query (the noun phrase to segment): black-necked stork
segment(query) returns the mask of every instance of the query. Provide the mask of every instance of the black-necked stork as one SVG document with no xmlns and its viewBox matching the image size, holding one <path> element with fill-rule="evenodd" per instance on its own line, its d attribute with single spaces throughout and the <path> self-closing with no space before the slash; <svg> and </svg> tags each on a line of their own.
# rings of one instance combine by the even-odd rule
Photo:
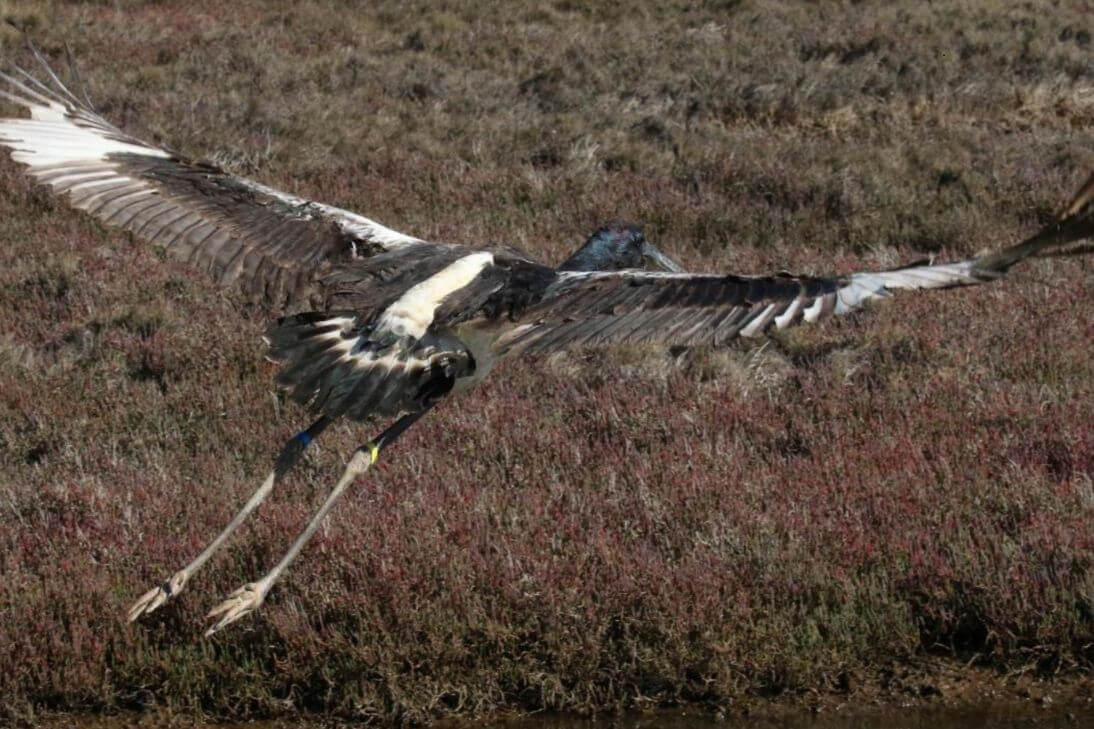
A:
<svg viewBox="0 0 1094 729">
<path fill-rule="evenodd" d="M 919 263 L 887 271 L 853 273 L 825 278 L 783 274 L 759 277 L 684 272 L 631 225 L 610 225 L 599 230 L 565 262 L 554 268 L 510 246 L 469 247 L 428 242 L 397 232 L 352 212 L 285 194 L 132 137 L 97 114 L 89 103 L 69 92 L 43 61 L 43 80 L 17 68 L 0 75 L 2 96 L 28 110 L 30 117 L 0 119 L 0 141 L 32 176 L 103 222 L 129 230 L 206 272 L 223 284 L 235 284 L 275 306 L 301 311 L 278 320 L 267 329 L 268 357 L 282 365 L 276 381 L 320 418 L 285 444 L 270 474 L 231 522 L 193 562 L 144 595 L 128 611 L 130 621 L 152 611 L 174 595 L 263 499 L 333 419 L 395 418 L 392 425 L 354 452 L 333 491 L 281 561 L 262 579 L 244 586 L 211 611 L 212 633 L 260 606 L 273 583 L 306 543 L 347 486 L 378 460 L 380 453 L 441 399 L 482 379 L 499 358 L 517 353 L 646 341 L 670 345 L 717 344 L 847 312 L 897 289 L 934 289 L 991 282 L 1025 257 L 1090 251 L 1078 243 L 1094 232 L 1094 176 L 1055 223 L 1019 245 L 952 264 Z"/>
</svg>

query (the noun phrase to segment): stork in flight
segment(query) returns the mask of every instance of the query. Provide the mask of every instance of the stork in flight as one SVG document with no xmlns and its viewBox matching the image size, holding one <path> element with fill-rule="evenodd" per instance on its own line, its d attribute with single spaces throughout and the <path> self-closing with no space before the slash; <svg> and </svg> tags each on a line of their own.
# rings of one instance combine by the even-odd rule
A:
<svg viewBox="0 0 1094 729">
<path fill-rule="evenodd" d="M 648 341 L 671 345 L 721 344 L 848 312 L 899 289 L 937 289 L 991 282 L 1028 257 L 1090 252 L 1083 239 L 1094 233 L 1094 175 L 1053 224 L 1018 245 L 955 263 L 922 262 L 890 270 L 821 277 L 782 274 L 760 277 L 686 272 L 648 241 L 637 226 L 618 224 L 601 228 L 558 268 L 504 244 L 479 248 L 422 241 L 349 211 L 286 194 L 128 135 L 95 112 L 90 102 L 69 92 L 34 48 L 42 69 L 39 78 L 15 66 L 0 74 L 0 95 L 29 111 L 30 118 L 0 118 L 0 141 L 34 178 L 105 224 L 123 228 L 203 270 L 223 285 L 236 285 L 272 306 L 300 312 L 276 320 L 267 330 L 268 357 L 281 365 L 276 383 L 319 416 L 315 422 L 285 443 L 269 475 L 228 525 L 194 561 L 140 597 L 127 614 L 131 622 L 173 598 L 294 465 L 306 447 L 336 419 L 394 418 L 388 428 L 356 450 L 327 499 L 278 564 L 260 579 L 238 589 L 209 613 L 211 634 L 259 607 L 277 578 L 302 549 L 349 484 L 366 472 L 406 429 L 444 398 L 483 379 L 498 359 L 515 354 Z"/>
</svg>

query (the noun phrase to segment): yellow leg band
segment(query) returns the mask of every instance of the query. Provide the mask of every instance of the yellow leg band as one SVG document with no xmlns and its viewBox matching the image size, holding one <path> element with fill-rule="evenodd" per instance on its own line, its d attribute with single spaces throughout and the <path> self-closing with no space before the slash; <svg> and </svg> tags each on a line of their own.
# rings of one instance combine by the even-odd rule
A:
<svg viewBox="0 0 1094 729">
<path fill-rule="evenodd" d="M 370 452 L 371 462 L 373 465 L 379 460 L 380 449 L 379 445 L 374 442 L 371 442 L 367 444 Z"/>
</svg>

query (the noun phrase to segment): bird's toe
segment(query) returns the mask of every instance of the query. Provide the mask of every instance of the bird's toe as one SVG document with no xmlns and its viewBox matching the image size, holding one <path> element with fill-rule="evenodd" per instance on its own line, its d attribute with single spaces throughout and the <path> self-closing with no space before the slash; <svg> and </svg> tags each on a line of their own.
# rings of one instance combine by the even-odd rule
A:
<svg viewBox="0 0 1094 729">
<path fill-rule="evenodd" d="M 127 614 L 127 622 L 133 622 L 141 616 L 153 611 L 166 601 L 168 595 L 162 586 L 157 586 L 144 593 L 130 608 Z"/>
<path fill-rule="evenodd" d="M 249 583 L 236 590 L 226 599 L 210 611 L 206 617 L 210 619 L 219 617 L 216 623 L 207 629 L 204 634 L 207 637 L 211 635 L 260 607 L 269 588 L 269 584 L 263 581 L 253 583 Z"/>
<path fill-rule="evenodd" d="M 128 621 L 132 622 L 143 615 L 149 614 L 165 603 L 169 599 L 181 592 L 189 577 L 189 573 L 185 570 L 180 570 L 162 584 L 147 591 L 132 605 L 127 614 Z"/>
</svg>

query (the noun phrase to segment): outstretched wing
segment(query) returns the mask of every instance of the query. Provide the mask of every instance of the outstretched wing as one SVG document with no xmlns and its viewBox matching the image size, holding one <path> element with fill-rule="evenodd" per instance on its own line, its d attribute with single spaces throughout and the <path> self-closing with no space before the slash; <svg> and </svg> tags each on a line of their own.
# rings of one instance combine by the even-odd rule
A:
<svg viewBox="0 0 1094 729">
<path fill-rule="evenodd" d="M 870 300 L 886 297 L 896 289 L 930 289 L 975 284 L 996 278 L 998 273 L 982 271 L 971 261 L 949 264 L 920 264 L 887 271 L 852 274 L 831 279 L 788 275 L 754 277 L 636 271 L 604 272 L 560 272 L 544 292 L 541 300 L 525 309 L 519 317 L 519 325 L 499 339 L 496 346 L 500 353 L 519 351 L 533 352 L 568 346 L 651 341 L 677 345 L 723 344 L 734 338 L 759 336 L 771 327 L 783 329 L 803 321 L 809 323 L 857 309 Z"/>
<path fill-rule="evenodd" d="M 243 289 L 278 306 L 307 298 L 316 279 L 332 262 L 422 243 L 353 212 L 299 198 L 229 174 L 214 166 L 192 162 L 177 154 L 135 138 L 118 129 L 66 89 L 43 60 L 45 82 L 18 68 L 0 74 L 0 95 L 30 111 L 30 119 L 0 118 L 0 144 L 11 149 L 13 159 L 26 165 L 36 179 L 67 195 L 74 207 L 165 247 L 171 254 L 206 271 L 223 284 L 238 282 Z"/>
<path fill-rule="evenodd" d="M 1094 178 L 1093 174 L 1052 224 L 1019 244 L 963 261 L 948 264 L 918 263 L 886 271 L 854 273 L 829 279 L 785 274 L 763 277 L 677 273 L 658 273 L 630 270 L 614 272 L 555 272 L 553 280 L 526 288 L 531 298 L 516 311 L 509 307 L 509 316 L 520 323 L 493 343 L 498 355 L 520 351 L 534 352 L 569 346 L 650 341 L 681 345 L 707 343 L 720 345 L 734 338 L 758 336 L 773 327 L 783 329 L 803 321 L 809 323 L 852 311 L 901 289 L 939 289 L 984 283 L 1005 275 L 1013 265 L 1031 257 L 1080 255 L 1094 251 L 1088 239 L 1094 235 Z"/>
</svg>

